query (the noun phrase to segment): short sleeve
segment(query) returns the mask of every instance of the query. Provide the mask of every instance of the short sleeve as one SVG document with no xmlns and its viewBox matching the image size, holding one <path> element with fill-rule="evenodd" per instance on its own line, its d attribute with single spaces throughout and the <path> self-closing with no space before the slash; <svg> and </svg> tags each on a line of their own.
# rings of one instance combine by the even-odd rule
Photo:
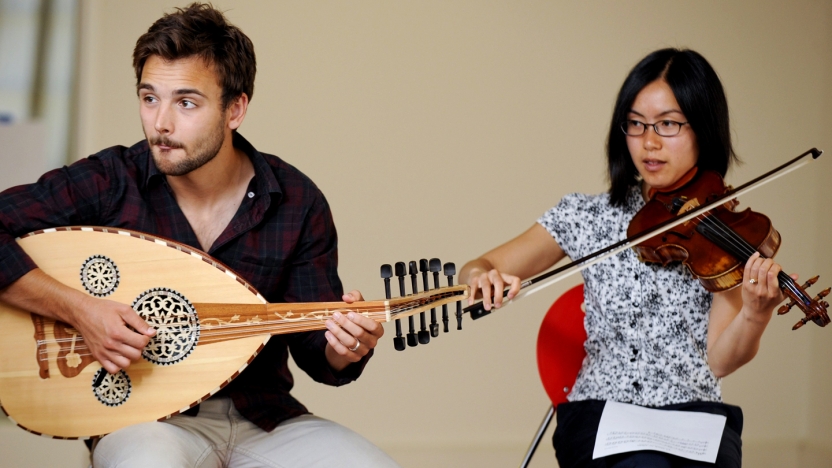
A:
<svg viewBox="0 0 832 468">
<path fill-rule="evenodd" d="M 587 221 L 585 217 L 586 195 L 574 193 L 565 196 L 553 207 L 548 210 L 537 220 L 552 236 L 564 252 L 572 259 L 580 258 L 586 250 L 586 237 Z"/>
</svg>

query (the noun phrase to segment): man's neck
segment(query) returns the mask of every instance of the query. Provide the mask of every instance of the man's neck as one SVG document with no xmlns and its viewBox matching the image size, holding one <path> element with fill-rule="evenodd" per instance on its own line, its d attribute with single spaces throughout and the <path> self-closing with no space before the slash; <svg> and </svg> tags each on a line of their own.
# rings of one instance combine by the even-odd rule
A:
<svg viewBox="0 0 832 468">
<path fill-rule="evenodd" d="M 201 167 L 183 176 L 166 176 L 178 204 L 188 220 L 198 239 L 203 250 L 209 251 L 214 242 L 229 224 L 241 203 L 254 172 L 253 164 L 247 154 L 241 150 L 234 148 L 228 137 L 216 157 Z"/>
</svg>

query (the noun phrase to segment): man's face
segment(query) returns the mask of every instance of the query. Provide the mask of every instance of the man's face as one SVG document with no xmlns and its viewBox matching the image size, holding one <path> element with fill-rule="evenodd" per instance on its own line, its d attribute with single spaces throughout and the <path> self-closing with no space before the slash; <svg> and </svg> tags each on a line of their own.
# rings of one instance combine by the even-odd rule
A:
<svg viewBox="0 0 832 468">
<path fill-rule="evenodd" d="M 231 130 L 221 99 L 222 91 L 212 67 L 205 64 L 202 59 L 195 57 L 166 61 L 157 56 L 150 56 L 144 65 L 138 91 L 143 130 L 151 149 L 156 166 L 164 174 L 174 176 L 185 175 L 211 161 L 230 138 Z"/>
</svg>

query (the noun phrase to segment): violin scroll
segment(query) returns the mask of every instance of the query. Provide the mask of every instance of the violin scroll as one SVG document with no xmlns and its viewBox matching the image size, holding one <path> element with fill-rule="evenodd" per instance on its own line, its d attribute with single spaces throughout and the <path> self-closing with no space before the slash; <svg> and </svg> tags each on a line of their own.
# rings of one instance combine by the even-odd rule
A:
<svg viewBox="0 0 832 468">
<path fill-rule="evenodd" d="M 780 307 L 777 312 L 779 316 L 787 313 L 796 305 L 804 312 L 805 316 L 793 326 L 793 330 L 800 328 L 811 320 L 819 326 L 823 327 L 830 323 L 830 319 L 827 312 L 830 304 L 823 299 L 830 294 L 831 288 L 827 288 L 821 291 L 816 297 L 812 298 L 804 291 L 816 283 L 819 277 L 816 276 L 806 281 L 801 287 L 795 284 L 787 286 L 784 290 L 787 296 L 791 299 L 789 303 Z"/>
</svg>

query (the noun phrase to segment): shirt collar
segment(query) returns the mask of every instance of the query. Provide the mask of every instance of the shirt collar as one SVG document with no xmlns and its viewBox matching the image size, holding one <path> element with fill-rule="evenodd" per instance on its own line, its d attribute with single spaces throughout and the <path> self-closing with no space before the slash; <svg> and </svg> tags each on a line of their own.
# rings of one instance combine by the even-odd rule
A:
<svg viewBox="0 0 832 468">
<path fill-rule="evenodd" d="M 241 135 L 235 131 L 232 136 L 234 147 L 241 150 L 248 155 L 252 162 L 255 174 L 254 178 L 256 185 L 257 195 L 265 193 L 274 194 L 278 197 L 282 196 L 282 190 L 278 181 L 270 166 L 263 155 L 258 151 Z M 146 183 L 149 185 L 153 179 L 157 179 L 164 180 L 164 176 L 155 165 L 150 148 L 146 140 L 141 143 L 147 152 L 148 158 L 148 165 Z"/>
</svg>

